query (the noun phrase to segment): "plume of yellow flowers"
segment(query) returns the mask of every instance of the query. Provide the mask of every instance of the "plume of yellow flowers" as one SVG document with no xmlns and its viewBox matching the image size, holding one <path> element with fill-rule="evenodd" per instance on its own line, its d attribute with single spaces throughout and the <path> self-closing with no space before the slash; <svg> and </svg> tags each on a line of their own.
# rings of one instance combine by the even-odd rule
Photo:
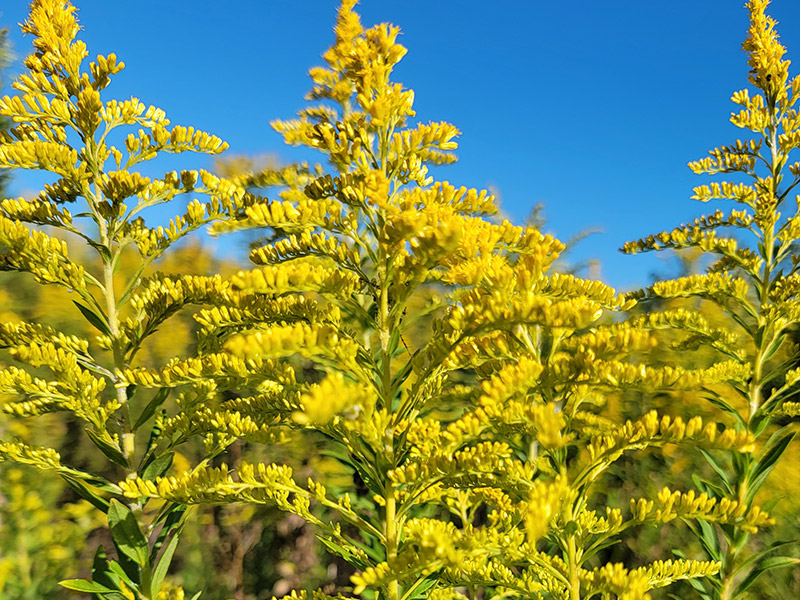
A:
<svg viewBox="0 0 800 600">
<path fill-rule="evenodd" d="M 800 146 L 800 118 L 796 107 L 800 96 L 800 75 L 790 79 L 786 49 L 779 43 L 775 20 L 767 14 L 768 0 L 750 0 L 746 5 L 751 19 L 744 47 L 750 68 L 749 80 L 756 92 L 746 89 L 734 93 L 731 100 L 742 108 L 729 119 L 736 127 L 747 130 L 756 136 L 713 149 L 707 158 L 689 163 L 689 168 L 697 174 L 730 174 L 732 180 L 696 186 L 693 198 L 705 202 L 716 199 L 736 202 L 740 208 L 726 212 L 718 210 L 681 227 L 626 244 L 624 251 L 632 253 L 670 248 L 697 248 L 714 259 L 706 274 L 659 282 L 638 296 L 644 299 L 698 297 L 711 301 L 730 322 L 730 334 L 740 340 L 736 349 L 727 343 L 713 345 L 740 374 L 727 391 L 714 385 L 704 388 L 704 395 L 727 417 L 729 425 L 752 437 L 755 453 L 735 458 L 728 469 L 717 453 L 704 455 L 720 479 L 704 488 L 700 496 L 674 495 L 667 490 L 660 494 L 656 511 L 649 502 L 636 505 L 637 518 L 663 520 L 701 512 L 718 516 L 708 520 L 726 525 L 718 528 L 694 528 L 711 560 L 721 564 L 717 576 L 697 586 L 707 598 L 730 600 L 747 597 L 749 587 L 763 573 L 778 566 L 795 564 L 794 559 L 771 555 L 746 542 L 757 526 L 771 523 L 753 501 L 779 460 L 790 461 L 793 444 L 795 457 L 798 410 L 796 368 L 800 355 L 790 336 L 800 317 L 798 309 L 799 227 L 800 196 L 789 197 L 800 182 L 800 163 L 792 161 L 793 151 Z M 721 490 L 733 497 L 733 502 L 713 497 Z M 689 332 L 688 322 L 674 323 L 675 330 Z M 713 383 L 702 377 L 697 383 L 704 386 Z"/>
<path fill-rule="evenodd" d="M 736 341 L 693 314 L 676 313 L 648 321 L 616 322 L 606 316 L 635 304 L 602 283 L 550 271 L 564 244 L 538 231 L 487 218 L 497 211 L 491 194 L 433 180 L 428 168 L 454 162 L 458 129 L 447 123 L 414 121 L 413 92 L 390 80 L 394 67 L 405 54 L 394 25 L 363 28 L 350 0 L 339 8 L 334 45 L 323 56 L 325 66 L 311 69 L 310 105 L 293 120 L 272 123 L 288 143 L 318 149 L 327 157 L 332 172 L 310 167 L 253 169 L 253 162 L 241 159 L 222 164 L 227 176 L 249 192 L 274 186 L 278 198 L 249 205 L 244 213 L 216 226 L 219 232 L 252 227 L 267 229 L 264 243 L 250 253 L 256 268 L 234 275 L 215 306 L 200 313 L 201 341 L 215 352 L 157 370 L 126 371 L 126 381 L 149 387 L 180 386 L 207 379 L 238 396 L 218 406 L 249 440 L 269 426 L 295 437 L 320 432 L 359 485 L 338 492 L 313 479 L 303 484 L 282 464 L 199 468 L 179 477 L 137 478 L 119 484 L 130 499 L 158 498 L 183 503 L 248 501 L 275 505 L 314 523 L 326 548 L 357 568 L 352 591 L 397 600 L 462 597 L 460 589 L 479 588 L 489 595 L 576 599 L 611 593 L 627 598 L 649 598 L 648 591 L 679 580 L 716 574 L 718 563 L 681 559 L 629 570 L 615 563 L 594 568 L 599 551 L 632 526 L 666 524 L 667 506 L 657 513 L 624 507 L 598 505 L 595 494 L 609 469 L 624 453 L 671 444 L 752 453 L 753 435 L 733 428 L 719 432 L 713 422 L 648 413 L 635 422 L 621 423 L 604 415 L 603 400 L 609 390 L 691 388 L 708 381 L 741 383 L 750 373 L 736 361 L 701 370 L 642 365 L 635 357 L 656 343 L 649 329 L 685 323 L 700 338 L 736 354 Z M 682 510 L 681 518 L 759 527 L 769 522 L 765 513 L 743 513 L 729 503 Z M 197 409 L 193 421 L 223 423 L 227 417 Z M 675 245 L 695 238 L 675 232 Z M 231 435 L 235 428 L 229 424 L 214 435 Z M 738 289 L 719 283 L 720 294 Z M 309 597 L 294 591 L 287 598 Z"/>
<path fill-rule="evenodd" d="M 144 176 L 135 170 L 161 153 L 198 152 L 215 155 L 228 147 L 221 139 L 192 127 L 172 126 L 162 109 L 146 105 L 134 97 L 123 101 L 107 98 L 107 88 L 124 66 L 115 55 L 99 56 L 87 64 L 88 49 L 80 39 L 75 7 L 67 0 L 34 0 L 21 30 L 33 37 L 34 52 L 24 60 L 25 71 L 12 85 L 16 94 L 0 98 L 0 115 L 9 118 L 12 127 L 0 133 L 0 168 L 44 170 L 56 178 L 35 197 L 0 200 L 0 269 L 29 273 L 40 283 L 64 288 L 64 298 L 72 299 L 76 315 L 97 332 L 95 339 L 80 339 L 39 323 L 12 322 L 0 324 L 0 346 L 21 365 L 0 368 L 2 411 L 19 418 L 58 412 L 72 413 L 84 426 L 87 437 L 107 462 L 98 475 L 64 464 L 56 449 L 33 447 L 21 441 L 0 442 L 0 461 L 14 461 L 57 472 L 78 493 L 106 516 L 119 558 L 109 561 L 101 548 L 96 558 L 94 581 L 66 580 L 63 585 L 74 590 L 132 598 L 183 597 L 164 581 L 178 542 L 183 507 L 164 504 L 157 513 L 144 501 L 126 498 L 116 481 L 142 477 L 148 480 L 168 471 L 175 447 L 190 437 L 221 429 L 220 440 L 250 437 L 272 439 L 261 424 L 228 414 L 224 426 L 218 427 L 219 415 L 207 407 L 201 412 L 206 418 L 195 423 L 187 416 L 188 402 L 169 418 L 160 413 L 171 392 L 169 380 L 151 393 L 128 381 L 124 373 L 143 368 L 135 361 L 155 331 L 187 304 L 219 305 L 227 297 L 230 284 L 219 277 L 144 275 L 149 265 L 190 232 L 223 219 L 242 218 L 257 199 L 239 186 L 204 171 L 169 172 L 157 179 Z M 169 202 L 180 194 L 205 195 L 205 202 L 192 198 L 184 212 L 165 225 L 149 226 L 144 219 L 148 208 Z M 198 378 L 194 397 L 213 398 L 213 387 Z M 139 257 L 132 274 L 119 268 L 135 251 Z M 160 435 L 166 420 L 175 425 L 170 438 Z M 207 449 L 209 458 L 225 447 L 212 442 Z M 77 239 L 82 251 L 71 253 Z"/>
</svg>

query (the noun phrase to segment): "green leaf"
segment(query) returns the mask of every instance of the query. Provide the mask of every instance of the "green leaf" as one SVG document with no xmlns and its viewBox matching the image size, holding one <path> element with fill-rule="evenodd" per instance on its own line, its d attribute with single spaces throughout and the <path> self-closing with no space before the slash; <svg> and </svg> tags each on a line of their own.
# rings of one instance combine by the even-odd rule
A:
<svg viewBox="0 0 800 600">
<path fill-rule="evenodd" d="M 397 373 L 392 379 L 392 386 L 395 388 L 399 388 L 405 381 L 412 372 L 412 361 L 408 360 L 405 364 Z"/>
<path fill-rule="evenodd" d="M 412 600 L 419 597 L 425 597 L 425 593 L 436 584 L 439 579 L 438 576 L 429 575 L 420 579 L 407 589 L 401 600 Z"/>
<path fill-rule="evenodd" d="M 107 458 L 116 464 L 127 468 L 129 465 L 119 448 L 115 446 L 108 441 L 103 439 L 89 428 L 88 427 L 85 431 L 94 444 L 100 449 Z"/>
<path fill-rule="evenodd" d="M 619 543 L 619 539 L 613 535 L 609 537 L 596 542 L 589 548 L 583 553 L 583 557 L 588 560 L 598 552 L 608 547 L 613 546 Z"/>
<path fill-rule="evenodd" d="M 117 562 L 113 560 L 109 562 L 109 568 L 113 574 L 123 581 L 130 587 L 137 587 L 133 579 L 127 571 Z"/>
<path fill-rule="evenodd" d="M 393 356 L 397 349 L 399 344 L 401 332 L 399 327 L 395 327 L 392 332 L 389 342 L 388 349 L 388 353 Z"/>
<path fill-rule="evenodd" d="M 82 482 L 91 487 L 100 491 L 112 494 L 120 494 L 121 491 L 117 484 L 111 483 L 102 476 L 87 472 L 81 471 L 71 468 L 60 471 L 61 476 L 67 476 Z"/>
<path fill-rule="evenodd" d="M 722 554 L 714 527 L 711 524 L 699 518 L 696 522 L 700 531 L 696 532 L 704 548 L 711 559 L 717 561 L 721 560 Z"/>
<path fill-rule="evenodd" d="M 129 588 L 137 589 L 135 585 L 130 579 L 122 570 L 116 562 L 108 560 L 103 546 L 98 546 L 94 557 L 92 569 L 92 580 L 95 582 L 115 590 L 120 589 L 120 582 L 125 581 Z M 119 592 L 106 592 L 102 595 L 103 600 L 129 600 L 126 596 Z"/>
<path fill-rule="evenodd" d="M 705 579 L 698 579 L 690 578 L 686 581 L 697 591 L 698 591 L 703 598 L 710 598 L 708 591 L 704 583 Z"/>
<path fill-rule="evenodd" d="M 370 566 L 369 564 L 356 554 L 353 550 L 322 536 L 318 535 L 317 537 L 322 544 L 333 554 L 342 558 L 351 564 L 362 570 Z"/>
<path fill-rule="evenodd" d="M 121 258 L 122 254 L 121 252 L 115 252 L 113 257 L 112 268 L 113 273 L 116 274 L 121 266 L 121 262 L 123 262 L 119 259 Z"/>
<path fill-rule="evenodd" d="M 721 486 L 697 475 L 696 473 L 693 473 L 691 477 L 693 483 L 700 492 L 704 492 L 713 497 L 723 497 L 733 495 L 728 490 L 728 492 Z"/>
<path fill-rule="evenodd" d="M 346 466 L 353 469 L 357 475 L 370 492 L 370 495 L 381 494 L 382 488 L 376 479 L 366 466 L 357 460 L 354 460 L 352 456 L 345 452 L 335 450 L 331 448 L 326 448 L 319 451 L 324 455 L 336 459 Z M 331 439 L 335 439 L 329 436 L 325 436 Z M 357 501 L 357 498 L 353 498 L 353 501 Z"/>
<path fill-rule="evenodd" d="M 787 566 L 800 564 L 800 558 L 780 556 L 765 559 L 756 564 L 744 580 L 741 581 L 734 592 L 734 597 L 743 593 L 764 573 L 770 570 Z"/>
<path fill-rule="evenodd" d="M 737 410 L 716 393 L 711 393 L 711 395 L 703 397 L 713 405 L 721 409 L 735 418 L 740 425 L 744 426 L 747 424 Z"/>
<path fill-rule="evenodd" d="M 381 563 L 385 555 L 384 553 L 384 549 L 382 546 L 378 547 L 371 547 L 370 545 L 360 542 L 356 540 L 350 540 L 350 543 L 354 546 L 362 550 L 377 563 Z"/>
<path fill-rule="evenodd" d="M 150 597 L 156 598 L 161 588 L 161 585 L 167 573 L 172 560 L 173 556 L 178 544 L 179 537 L 176 532 L 166 546 L 156 566 L 153 571 L 151 583 L 151 588 Z"/>
<path fill-rule="evenodd" d="M 155 561 L 157 555 L 167 536 L 174 530 L 179 530 L 182 525 L 182 519 L 187 511 L 187 505 L 166 503 L 168 507 L 156 518 L 156 523 L 163 521 L 163 525 L 160 530 L 153 544 L 150 557 L 151 563 Z"/>
<path fill-rule="evenodd" d="M 171 452 L 159 457 L 152 461 L 144 470 L 142 474 L 142 479 L 147 480 L 152 480 L 162 475 L 171 467 L 175 453 Z"/>
<path fill-rule="evenodd" d="M 736 311 L 732 311 L 727 314 L 734 320 L 734 321 L 740 325 L 745 332 L 753 337 L 755 334 L 755 329 L 753 325 L 747 321 L 744 317 L 739 315 Z M 749 303 L 741 303 L 740 301 L 739 305 L 747 311 L 751 316 L 755 316 L 755 314 L 751 307 L 749 307 Z"/>
<path fill-rule="evenodd" d="M 155 447 L 162 432 L 162 426 L 156 421 L 152 426 L 146 447 L 145 452 L 140 468 L 146 467 L 151 457 L 151 453 L 155 450 Z M 165 419 L 166 417 L 166 411 L 162 409 L 161 413 Z"/>
<path fill-rule="evenodd" d="M 145 407 L 133 427 L 134 431 L 146 423 L 149 419 L 153 417 L 170 393 L 170 388 L 161 388 L 154 396 L 151 400 Z"/>
<path fill-rule="evenodd" d="M 750 423 L 750 429 L 754 436 L 758 437 L 764 432 L 767 427 L 771 422 L 771 419 L 760 410 L 758 410 L 753 416 Z"/>
<path fill-rule="evenodd" d="M 798 540 L 785 540 L 783 541 L 778 541 L 774 542 L 767 548 L 759 552 L 749 556 L 733 570 L 732 575 L 735 575 L 743 570 L 755 562 L 763 560 L 771 553 L 781 547 L 789 545 L 796 545 Z"/>
<path fill-rule="evenodd" d="M 756 331 L 754 338 L 756 348 L 762 347 L 762 344 L 765 332 L 765 326 L 759 326 Z M 767 253 L 763 252 L 762 256 Z M 761 382 L 756 382 L 759 383 Z"/>
<path fill-rule="evenodd" d="M 140 566 L 146 565 L 148 561 L 149 549 L 146 538 L 139 527 L 135 516 L 129 508 L 115 499 L 112 498 L 108 514 L 109 527 L 116 546 L 124 554 Z"/>
<path fill-rule="evenodd" d="M 773 469 L 778 460 L 783 454 L 794 439 L 796 432 L 790 430 L 786 432 L 785 428 L 775 432 L 770 438 L 762 449 L 754 464 L 751 471 L 748 475 L 748 492 L 746 498 L 748 505 L 752 500 L 769 474 Z"/>
<path fill-rule="evenodd" d="M 87 240 L 87 243 L 98 252 L 105 262 L 111 262 L 112 258 L 111 252 L 107 246 L 101 243 L 91 240 Z"/>
<path fill-rule="evenodd" d="M 104 314 L 96 309 L 74 300 L 73 303 L 77 307 L 84 317 L 96 328 L 104 334 L 111 337 L 111 333 L 107 318 Z"/>
<path fill-rule="evenodd" d="M 772 358 L 775 354 L 780 348 L 786 340 L 787 336 L 783 334 L 779 334 L 772 342 L 766 351 L 763 357 L 763 361 L 765 362 Z"/>
<path fill-rule="evenodd" d="M 181 520 L 187 511 L 188 507 L 184 504 L 173 503 L 165 502 L 165 507 L 156 518 L 155 523 L 164 522 L 163 529 L 169 531 L 170 529 L 180 525 Z"/>
<path fill-rule="evenodd" d="M 107 513 L 109 506 L 109 501 L 95 493 L 92 489 L 82 482 L 67 475 L 61 474 L 64 480 L 80 497 L 89 502 L 104 513 Z"/>
<path fill-rule="evenodd" d="M 770 498 L 761 504 L 761 509 L 770 514 L 778 504 L 786 498 L 779 496 L 774 497 Z"/>
<path fill-rule="evenodd" d="M 710 452 L 704 449 L 700 449 L 700 452 L 708 463 L 721 479 L 724 485 L 728 495 L 732 495 L 733 492 L 728 473 L 717 461 Z"/>
<path fill-rule="evenodd" d="M 59 584 L 63 587 L 74 591 L 90 593 L 107 593 L 115 591 L 96 582 L 80 579 L 69 579 L 60 581 Z"/>
<path fill-rule="evenodd" d="M 360 478 L 364 485 L 369 491 L 372 496 L 380 494 L 381 488 L 379 482 L 374 478 L 369 470 L 362 464 L 358 461 L 353 461 L 351 465 Z"/>
<path fill-rule="evenodd" d="M 747 472 L 750 468 L 750 466 L 755 460 L 751 454 L 739 453 L 738 452 L 730 455 L 734 468 L 734 473 L 741 474 Z"/>
<path fill-rule="evenodd" d="M 102 545 L 99 545 L 96 550 L 93 561 L 92 570 L 92 580 L 96 582 L 111 588 L 119 588 L 119 579 L 115 574 L 110 571 L 107 555 Z"/>
</svg>

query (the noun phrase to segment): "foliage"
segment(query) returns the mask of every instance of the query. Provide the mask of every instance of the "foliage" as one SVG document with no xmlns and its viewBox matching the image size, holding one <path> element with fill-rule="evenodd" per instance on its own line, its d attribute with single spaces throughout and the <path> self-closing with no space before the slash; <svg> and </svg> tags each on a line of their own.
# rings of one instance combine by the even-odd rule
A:
<svg viewBox="0 0 800 600">
<path fill-rule="evenodd" d="M 228 505 L 202 507 L 184 526 L 171 568 L 172 582 L 184 582 L 210 598 L 255 598 L 256 589 L 261 597 L 272 589 L 285 591 L 289 582 L 325 582 L 327 570 L 333 568 L 323 555 L 310 530 L 276 510 L 265 507 Z M 68 598 L 72 592 L 58 589 L 59 574 L 89 572 L 96 545 L 111 542 L 102 529 L 102 519 L 91 515 L 91 526 L 75 526 L 77 511 L 94 510 L 56 476 L 9 464 L 0 478 L 0 556 L 5 557 L 6 572 L 5 587 L 0 597 L 25 598 L 17 586 L 36 598 Z M 85 338 L 92 327 L 75 311 L 67 291 L 54 286 L 40 286 L 23 274 L 9 272 L 0 274 L 0 321 L 38 320 L 45 318 L 56 327 Z M 12 420 L 1 426 L 8 431 L 0 439 L 16 438 L 34 445 L 52 443 L 64 460 L 91 471 L 102 472 L 108 468 L 92 450 L 94 446 L 83 433 L 80 422 L 66 414 L 58 413 L 31 420 Z M 185 356 L 191 351 L 196 323 L 188 311 L 181 311 L 171 318 L 169 327 L 153 335 L 138 356 L 142 364 L 157 365 L 176 355 Z M 235 272 L 238 267 L 214 259 L 212 249 L 191 244 L 178 246 L 158 261 L 157 269 L 175 274 Z M 281 455 L 293 465 L 332 476 L 342 469 L 317 454 L 315 448 L 300 444 L 281 448 Z M 172 470 L 178 472 L 203 458 L 202 443 L 184 445 L 174 458 Z M 122 257 L 119 276 L 129 276 L 138 266 L 138 255 L 129 252 Z M 79 246 L 70 247 L 70 256 L 83 262 L 91 259 Z M 29 570 L 27 574 L 19 573 L 19 565 Z M 53 543 L 54 539 L 66 540 L 63 544 Z M 249 449 L 251 460 L 257 450 Z M 115 476 L 113 468 L 107 475 Z"/>
<path fill-rule="evenodd" d="M 78 550 L 84 546 L 87 535 L 102 524 L 90 503 L 83 501 L 60 503 L 59 498 L 63 488 L 58 481 L 48 477 L 32 476 L 30 471 L 17 467 L 7 467 L 0 470 L 0 520 L 2 524 L 2 535 L 0 539 L 0 597 L 27 600 L 43 598 L 63 598 L 67 595 L 59 592 L 58 582 L 63 573 L 86 565 L 91 558 Z"/>
</svg>

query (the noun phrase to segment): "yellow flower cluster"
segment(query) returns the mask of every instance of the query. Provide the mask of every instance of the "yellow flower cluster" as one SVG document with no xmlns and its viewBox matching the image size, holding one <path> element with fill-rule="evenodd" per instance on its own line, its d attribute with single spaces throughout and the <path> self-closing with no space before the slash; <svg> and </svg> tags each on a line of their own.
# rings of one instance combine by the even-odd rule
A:
<svg viewBox="0 0 800 600">
<path fill-rule="evenodd" d="M 726 429 L 719 431 L 716 422 L 704 423 L 701 417 L 694 417 L 686 422 L 679 417 L 661 416 L 655 411 L 651 411 L 638 421 L 628 421 L 614 431 L 604 435 L 596 437 L 588 447 L 591 460 L 608 457 L 614 457 L 628 450 L 669 443 L 690 443 L 709 448 L 732 449 L 745 453 L 754 451 L 754 435 L 749 432 Z"/>
<path fill-rule="evenodd" d="M 306 262 L 272 265 L 248 271 L 241 271 L 232 280 L 233 289 L 249 292 L 264 294 L 280 294 L 288 292 L 302 292 L 307 291 L 348 296 L 360 290 L 363 284 L 358 275 L 338 269 Z"/>
<path fill-rule="evenodd" d="M 678 580 L 690 578 L 706 577 L 716 574 L 719 570 L 719 563 L 704 561 L 667 560 L 669 561 L 658 561 L 648 566 L 629 571 L 618 563 L 610 563 L 589 571 L 583 571 L 580 576 L 582 586 L 589 594 L 605 594 L 614 593 L 619 600 L 650 600 L 651 596 L 647 592 L 655 588 L 662 587 Z"/>
<path fill-rule="evenodd" d="M 17 270 L 31 273 L 39 282 L 57 284 L 72 290 L 83 291 L 87 286 L 84 269 L 70 259 L 65 242 L 38 231 L 30 229 L 18 222 L 0 215 L 0 244 L 4 247 L 0 259 L 0 266 L 5 270 Z"/>
<path fill-rule="evenodd" d="M 365 388 L 362 384 L 346 381 L 341 373 L 335 372 L 324 379 L 318 384 L 313 384 L 300 398 L 301 409 L 293 414 L 294 421 L 301 424 L 312 423 L 319 425 L 327 424 L 340 415 L 345 417 L 358 415 L 362 411 L 370 412 L 377 402 L 373 388 Z"/>
<path fill-rule="evenodd" d="M 664 488 L 658 493 L 656 501 L 643 499 L 630 499 L 631 512 L 635 520 L 641 522 L 660 522 L 665 523 L 677 518 L 696 519 L 735 525 L 750 533 L 756 533 L 759 527 L 774 524 L 774 520 L 757 506 L 748 507 L 735 500 L 711 498 L 705 493 L 696 494 L 693 490 L 683 493 Z"/>
</svg>

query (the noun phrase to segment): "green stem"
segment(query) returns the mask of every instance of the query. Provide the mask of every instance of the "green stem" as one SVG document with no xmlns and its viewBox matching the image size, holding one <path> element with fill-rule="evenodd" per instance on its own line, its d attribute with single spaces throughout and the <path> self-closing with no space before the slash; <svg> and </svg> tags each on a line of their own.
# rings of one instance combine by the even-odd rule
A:
<svg viewBox="0 0 800 600">
<path fill-rule="evenodd" d="M 114 286 L 113 261 L 103 258 L 103 272 L 106 306 L 109 328 L 112 339 L 112 350 L 115 370 L 121 370 L 127 368 L 124 353 L 119 340 L 119 316 L 116 302 Z M 134 463 L 134 446 L 132 442 L 132 436 L 130 414 L 126 390 L 124 386 L 119 385 L 115 374 L 114 380 L 117 398 L 122 408 L 122 452 L 130 466 Z"/>
<path fill-rule="evenodd" d="M 569 578 L 569 596 L 570 600 L 580 600 L 580 585 L 579 576 L 578 553 L 577 547 L 574 536 L 570 536 L 567 543 Z"/>
<path fill-rule="evenodd" d="M 756 291 L 758 303 L 756 350 L 752 363 L 752 376 L 748 391 L 748 413 L 746 421 L 748 430 L 753 431 L 754 420 L 762 405 L 762 391 L 767 352 L 777 334 L 771 330 L 773 324 L 767 321 L 766 310 L 769 303 L 769 294 L 773 277 L 777 264 L 774 250 L 776 220 L 769 218 L 769 225 L 762 232 L 761 240 L 764 254 L 764 264 Z M 719 600 L 732 600 L 734 596 L 734 583 L 737 560 L 745 544 L 736 542 L 739 529 L 735 528 L 731 536 L 726 536 L 728 545 L 720 573 L 721 587 L 719 593 Z M 768 100 L 768 107 L 772 112 L 772 121 L 768 129 L 767 140 L 771 155 L 769 161 L 765 161 L 769 167 L 773 197 L 778 200 L 778 178 L 780 174 L 780 154 L 778 146 L 778 120 L 774 99 Z M 736 468 L 736 498 L 741 505 L 746 505 L 751 473 L 755 461 L 746 456 L 741 467 Z"/>
<path fill-rule="evenodd" d="M 137 477 L 135 437 L 128 399 L 127 387 L 120 381 L 116 373 L 130 366 L 120 339 L 120 318 L 115 289 L 115 273 L 114 264 L 118 258 L 119 246 L 115 231 L 114 223 L 106 220 L 96 208 L 102 198 L 102 193 L 98 190 L 87 195 L 98 222 L 101 243 L 106 252 L 101 255 L 103 267 L 103 292 L 113 355 L 114 372 L 111 378 L 120 408 L 119 418 L 121 445 L 120 449 L 126 461 L 125 477 L 129 479 Z M 137 500 L 130 500 L 128 505 L 145 536 L 149 536 L 149 527 L 145 521 L 143 504 Z M 140 579 L 140 593 L 145 600 L 151 600 L 150 588 L 152 565 L 148 563 L 141 568 Z M 100 170 L 97 162 L 90 162 L 95 173 L 95 180 L 99 180 Z M 87 143 L 88 155 L 92 156 L 96 146 Z M 156 596 L 159 590 L 154 590 Z"/>
<path fill-rule="evenodd" d="M 386 270 L 385 266 L 380 269 L 381 287 L 379 313 L 379 332 L 381 348 L 381 384 L 383 400 L 387 411 L 392 412 L 392 400 L 394 396 L 391 383 L 391 356 L 389 350 L 389 346 L 391 335 L 391 320 L 389 312 L 389 295 L 388 291 L 389 283 L 386 276 Z M 385 503 L 385 520 L 384 527 L 386 558 L 391 564 L 397 556 L 398 544 L 397 507 L 394 486 L 384 474 Z M 385 432 L 385 440 L 384 444 L 387 452 L 387 463 L 390 468 L 394 467 L 395 460 L 394 437 L 393 427 Z M 387 600 L 399 600 L 399 584 L 397 579 L 392 579 L 387 585 Z"/>
<path fill-rule="evenodd" d="M 394 494 L 394 489 L 390 485 L 386 498 L 385 523 L 386 551 L 387 561 L 391 563 L 397 558 L 398 541 L 398 537 L 396 507 L 396 500 Z M 397 579 L 392 579 L 387 586 L 387 596 L 389 600 L 399 600 L 399 585 Z"/>
</svg>

